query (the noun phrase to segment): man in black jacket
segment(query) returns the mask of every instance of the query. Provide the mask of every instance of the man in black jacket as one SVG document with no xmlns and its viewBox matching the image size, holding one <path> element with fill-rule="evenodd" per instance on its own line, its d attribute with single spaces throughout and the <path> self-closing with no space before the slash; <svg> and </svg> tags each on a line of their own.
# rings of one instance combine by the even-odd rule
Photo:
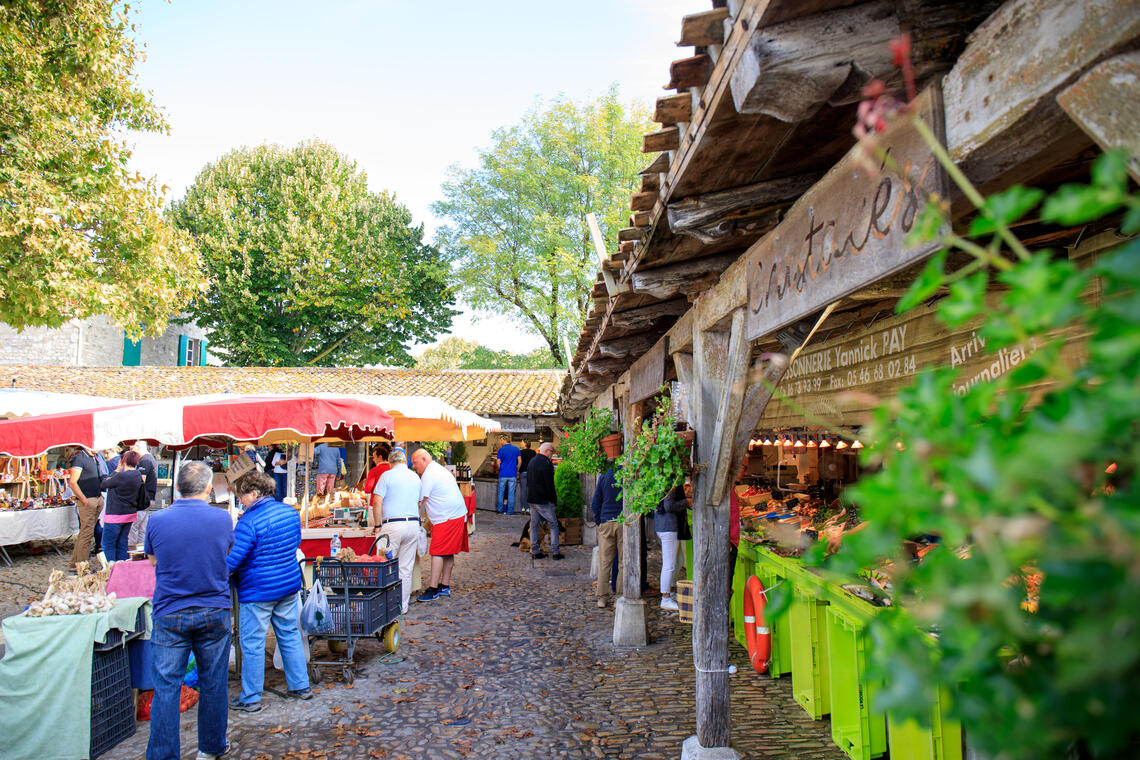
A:
<svg viewBox="0 0 1140 760">
<path fill-rule="evenodd" d="M 556 515 L 556 506 L 557 498 L 554 483 L 554 470 L 551 458 L 553 451 L 553 443 L 543 442 L 527 468 L 527 497 L 531 515 L 530 529 L 532 558 L 541 559 L 547 555 L 541 551 L 540 531 L 539 533 L 540 519 L 545 520 L 550 529 L 552 558 L 559 561 L 565 557 L 559 552 L 559 527 Z"/>
</svg>

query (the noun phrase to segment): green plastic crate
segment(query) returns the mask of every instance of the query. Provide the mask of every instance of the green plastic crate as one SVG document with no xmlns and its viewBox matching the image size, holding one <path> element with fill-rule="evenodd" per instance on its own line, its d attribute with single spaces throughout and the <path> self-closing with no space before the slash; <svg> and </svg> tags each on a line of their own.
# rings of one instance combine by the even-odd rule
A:
<svg viewBox="0 0 1140 760">
<path fill-rule="evenodd" d="M 866 678 L 868 643 L 863 631 L 865 622 L 832 606 L 826 610 L 827 629 L 830 670 L 831 729 L 833 741 L 853 760 L 866 760 L 883 755 L 887 750 L 885 717 L 871 709 L 874 687 Z"/>
<path fill-rule="evenodd" d="M 743 617 L 743 602 L 746 584 L 749 578 L 754 574 L 755 566 L 755 555 L 741 546 L 738 552 L 736 563 L 733 573 L 730 606 L 734 638 L 742 646 L 747 647 Z"/>
<path fill-rule="evenodd" d="M 945 717 L 942 712 L 949 703 L 949 693 L 940 689 L 939 700 L 932 711 L 930 728 L 923 728 L 914 720 L 900 720 L 893 716 L 888 716 L 888 738 L 891 760 L 963 760 L 963 745 L 961 724 Z"/>
<path fill-rule="evenodd" d="M 771 643 L 771 651 L 769 668 L 768 672 L 771 677 L 778 678 L 793 671 L 792 670 L 790 615 L 786 613 L 773 622 L 770 615 L 766 615 L 766 621 L 770 629 Z M 772 567 L 761 562 L 757 562 L 755 566 L 755 573 L 766 590 L 784 579 Z"/>
<path fill-rule="evenodd" d="M 812 591 L 797 585 L 793 588 L 794 599 L 788 613 L 791 643 L 793 697 L 813 719 L 819 719 L 831 712 L 831 701 L 829 687 L 831 671 L 828 653 L 828 630 L 825 618 L 828 603 L 818 598 Z"/>
</svg>

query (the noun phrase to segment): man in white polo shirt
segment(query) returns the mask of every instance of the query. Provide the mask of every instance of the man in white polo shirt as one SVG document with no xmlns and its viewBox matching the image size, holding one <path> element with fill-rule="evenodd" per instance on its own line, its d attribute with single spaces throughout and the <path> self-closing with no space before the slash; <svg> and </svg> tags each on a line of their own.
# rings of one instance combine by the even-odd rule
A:
<svg viewBox="0 0 1140 760">
<path fill-rule="evenodd" d="M 387 458 L 391 468 L 381 475 L 373 491 L 373 517 L 379 534 L 387 536 L 391 547 L 396 551 L 399 561 L 399 576 L 402 586 L 402 609 L 405 614 L 408 608 L 414 565 L 417 551 L 420 522 L 419 503 L 421 485 L 419 477 L 408 468 L 406 454 L 403 449 L 394 448 Z"/>
<path fill-rule="evenodd" d="M 450 596 L 450 580 L 456 553 L 468 551 L 468 535 L 466 527 L 467 507 L 455 479 L 448 470 L 434 460 L 425 449 L 419 448 L 412 455 L 412 466 L 420 476 L 420 503 L 432 524 L 432 536 L 429 552 L 432 558 L 431 573 L 431 585 L 417 598 L 417 602 L 430 602 L 444 596 Z"/>
</svg>

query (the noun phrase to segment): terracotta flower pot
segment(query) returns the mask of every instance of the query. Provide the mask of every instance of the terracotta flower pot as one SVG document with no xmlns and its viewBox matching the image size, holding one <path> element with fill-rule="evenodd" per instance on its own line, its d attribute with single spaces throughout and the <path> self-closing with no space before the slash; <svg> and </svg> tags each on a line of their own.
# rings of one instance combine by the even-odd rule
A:
<svg viewBox="0 0 1140 760">
<path fill-rule="evenodd" d="M 622 441 L 623 437 L 621 433 L 616 433 L 601 438 L 599 442 L 606 457 L 612 459 L 618 457 L 621 453 Z"/>
</svg>

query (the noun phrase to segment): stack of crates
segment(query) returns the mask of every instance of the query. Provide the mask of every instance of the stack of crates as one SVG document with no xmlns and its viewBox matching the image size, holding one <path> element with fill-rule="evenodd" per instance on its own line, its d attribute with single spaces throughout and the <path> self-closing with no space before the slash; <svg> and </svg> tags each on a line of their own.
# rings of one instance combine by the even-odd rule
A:
<svg viewBox="0 0 1140 760">
<path fill-rule="evenodd" d="M 794 600 L 787 615 L 792 643 L 791 651 L 793 695 L 796 700 L 812 718 L 818 720 L 831 712 L 830 690 L 832 677 L 828 644 L 828 629 L 825 615 L 829 606 L 828 602 L 818 599 L 812 591 L 797 584 L 793 589 Z"/>
<path fill-rule="evenodd" d="M 130 662 L 126 645 L 131 636 L 124 637 L 117 631 L 110 631 L 107 643 L 94 645 L 92 661 L 90 726 L 90 758 L 96 758 L 136 732 L 135 713 L 131 680 Z"/>
</svg>

